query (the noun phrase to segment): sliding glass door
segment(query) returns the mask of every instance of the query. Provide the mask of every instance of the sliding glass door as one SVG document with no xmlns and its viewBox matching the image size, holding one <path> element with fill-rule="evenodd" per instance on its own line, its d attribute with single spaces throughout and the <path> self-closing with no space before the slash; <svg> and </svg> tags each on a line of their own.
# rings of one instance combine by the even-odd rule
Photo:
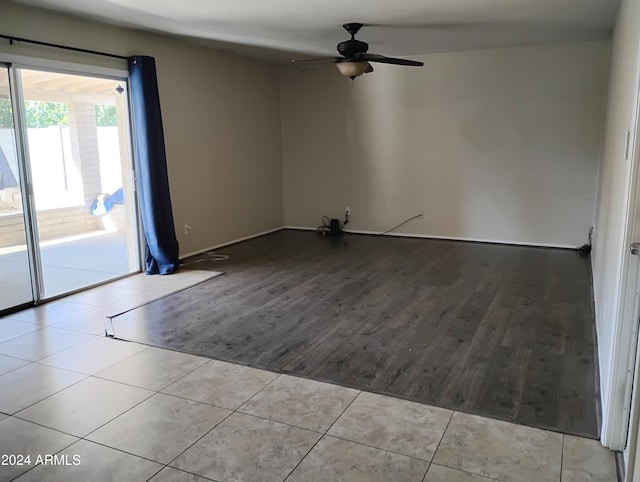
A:
<svg viewBox="0 0 640 482">
<path fill-rule="evenodd" d="M 27 248 L 27 235 L 23 204 L 23 192 L 18 163 L 16 136 L 9 78 L 9 70 L 7 66 L 0 64 L 0 294 L 0 310 L 22 305 L 33 301 L 30 260 Z"/>
<path fill-rule="evenodd" d="M 5 84 L 13 90 L 13 104 L 8 99 L 6 110 L 18 113 L 9 119 L 17 119 L 18 129 L 12 131 L 3 125 L 7 139 L 6 144 L 14 146 L 14 153 L 9 155 L 6 183 L 0 185 L 0 195 L 7 199 L 15 192 L 13 204 L 5 206 L 17 220 L 7 231 L 6 239 L 2 238 L 3 228 L 0 224 L 0 246 L 17 260 L 6 259 L 25 270 L 18 287 L 17 279 L 0 280 L 0 289 L 7 287 L 21 294 L 3 304 L 20 304 L 29 292 L 28 300 L 40 301 L 104 282 L 140 270 L 135 194 L 133 189 L 129 134 L 126 79 L 117 79 L 22 68 L 4 68 Z M 0 135 L 0 147 L 6 151 Z M 28 191 L 25 197 L 21 186 Z"/>
</svg>

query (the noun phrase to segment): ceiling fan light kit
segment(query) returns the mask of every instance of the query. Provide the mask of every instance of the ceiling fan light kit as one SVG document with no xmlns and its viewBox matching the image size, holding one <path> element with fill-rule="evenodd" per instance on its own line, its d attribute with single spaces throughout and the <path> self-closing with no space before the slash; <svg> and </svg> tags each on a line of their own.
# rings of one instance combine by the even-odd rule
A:
<svg viewBox="0 0 640 482">
<path fill-rule="evenodd" d="M 336 62 L 336 66 L 339 71 L 343 76 L 351 78 L 352 80 L 361 75 L 365 73 L 368 69 L 370 64 L 368 62 L 360 61 L 344 61 L 342 62 Z"/>
<path fill-rule="evenodd" d="M 424 66 L 423 62 L 402 59 L 367 53 L 369 48 L 368 43 L 355 39 L 355 35 L 365 25 L 361 23 L 347 23 L 342 26 L 352 37 L 348 40 L 338 43 L 337 50 L 342 57 L 298 60 L 293 60 L 293 62 L 309 61 L 331 61 L 335 63 L 337 68 L 342 75 L 353 80 L 365 73 L 373 72 L 373 68 L 369 62 L 375 62 L 408 66 Z"/>
</svg>

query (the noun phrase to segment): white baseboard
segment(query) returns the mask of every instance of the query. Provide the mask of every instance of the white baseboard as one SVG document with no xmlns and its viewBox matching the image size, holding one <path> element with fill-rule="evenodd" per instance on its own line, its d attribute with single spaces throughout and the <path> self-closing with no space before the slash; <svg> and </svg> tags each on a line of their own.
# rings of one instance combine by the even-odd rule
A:
<svg viewBox="0 0 640 482">
<path fill-rule="evenodd" d="M 383 236 L 406 237 L 428 239 L 435 239 L 457 241 L 478 242 L 483 243 L 509 245 L 518 246 L 541 247 L 550 248 L 569 249 L 576 250 L 577 246 L 562 244 L 541 243 L 521 242 L 517 241 L 484 239 L 480 238 L 458 237 L 454 237 L 431 235 L 427 235 L 411 233 L 387 233 Z M 381 235 L 381 233 L 376 231 L 360 230 L 344 230 L 345 233 L 355 234 L 376 235 Z M 284 226 L 284 229 L 289 229 L 310 231 L 314 231 L 318 228 L 313 227 L 299 226 Z"/>
<path fill-rule="evenodd" d="M 537 247 L 568 249 L 576 249 L 579 247 L 565 244 L 543 243 L 524 242 L 505 240 L 495 240 L 479 238 L 465 237 L 455 237 L 409 233 L 387 233 L 383 236 L 406 237 L 428 239 L 436 239 L 456 241 L 478 242 L 482 243 Z M 285 229 L 309 231 L 316 231 L 317 227 L 285 225 L 277 228 L 258 233 L 204 249 L 181 256 L 182 259 L 230 245 Z M 345 230 L 344 233 L 371 235 L 380 235 L 381 233 L 376 231 L 360 230 Z"/>
<path fill-rule="evenodd" d="M 197 251 L 185 254 L 180 257 L 180 260 L 186 259 L 186 258 L 207 252 L 224 247 L 240 242 L 244 241 L 261 236 L 285 229 L 285 226 L 279 227 L 251 235 L 241 238 L 226 242 L 222 244 L 210 247 Z"/>
<path fill-rule="evenodd" d="M 317 227 L 312 227 L 294 226 L 283 226 L 283 229 L 299 230 L 310 231 L 316 231 L 317 229 Z"/>
</svg>

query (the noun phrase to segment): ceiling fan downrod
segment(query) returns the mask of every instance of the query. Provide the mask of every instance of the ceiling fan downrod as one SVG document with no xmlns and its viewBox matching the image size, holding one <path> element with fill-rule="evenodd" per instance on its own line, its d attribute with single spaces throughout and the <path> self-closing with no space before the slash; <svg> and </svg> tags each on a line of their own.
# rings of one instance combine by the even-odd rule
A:
<svg viewBox="0 0 640 482">
<path fill-rule="evenodd" d="M 366 53 L 369 47 L 367 43 L 354 38 L 358 31 L 363 27 L 363 23 L 347 23 L 342 26 L 351 36 L 351 39 L 341 42 L 337 46 L 337 50 L 342 56 L 348 60 L 352 59 L 357 54 Z"/>
</svg>

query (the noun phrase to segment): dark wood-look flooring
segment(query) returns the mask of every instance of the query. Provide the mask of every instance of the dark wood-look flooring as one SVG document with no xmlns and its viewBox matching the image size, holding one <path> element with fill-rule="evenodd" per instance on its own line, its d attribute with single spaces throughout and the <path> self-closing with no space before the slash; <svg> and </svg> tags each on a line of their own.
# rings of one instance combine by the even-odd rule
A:
<svg viewBox="0 0 640 482">
<path fill-rule="evenodd" d="M 312 232 L 281 231 L 219 250 L 231 258 L 220 262 L 203 262 L 200 267 L 226 271 L 224 275 L 117 317 L 113 322 L 117 337 L 280 372 L 284 372 L 462 411 L 583 436 L 597 437 L 593 320 L 589 260 L 570 250 L 509 246 L 478 243 L 359 235 L 325 238 Z"/>
</svg>

